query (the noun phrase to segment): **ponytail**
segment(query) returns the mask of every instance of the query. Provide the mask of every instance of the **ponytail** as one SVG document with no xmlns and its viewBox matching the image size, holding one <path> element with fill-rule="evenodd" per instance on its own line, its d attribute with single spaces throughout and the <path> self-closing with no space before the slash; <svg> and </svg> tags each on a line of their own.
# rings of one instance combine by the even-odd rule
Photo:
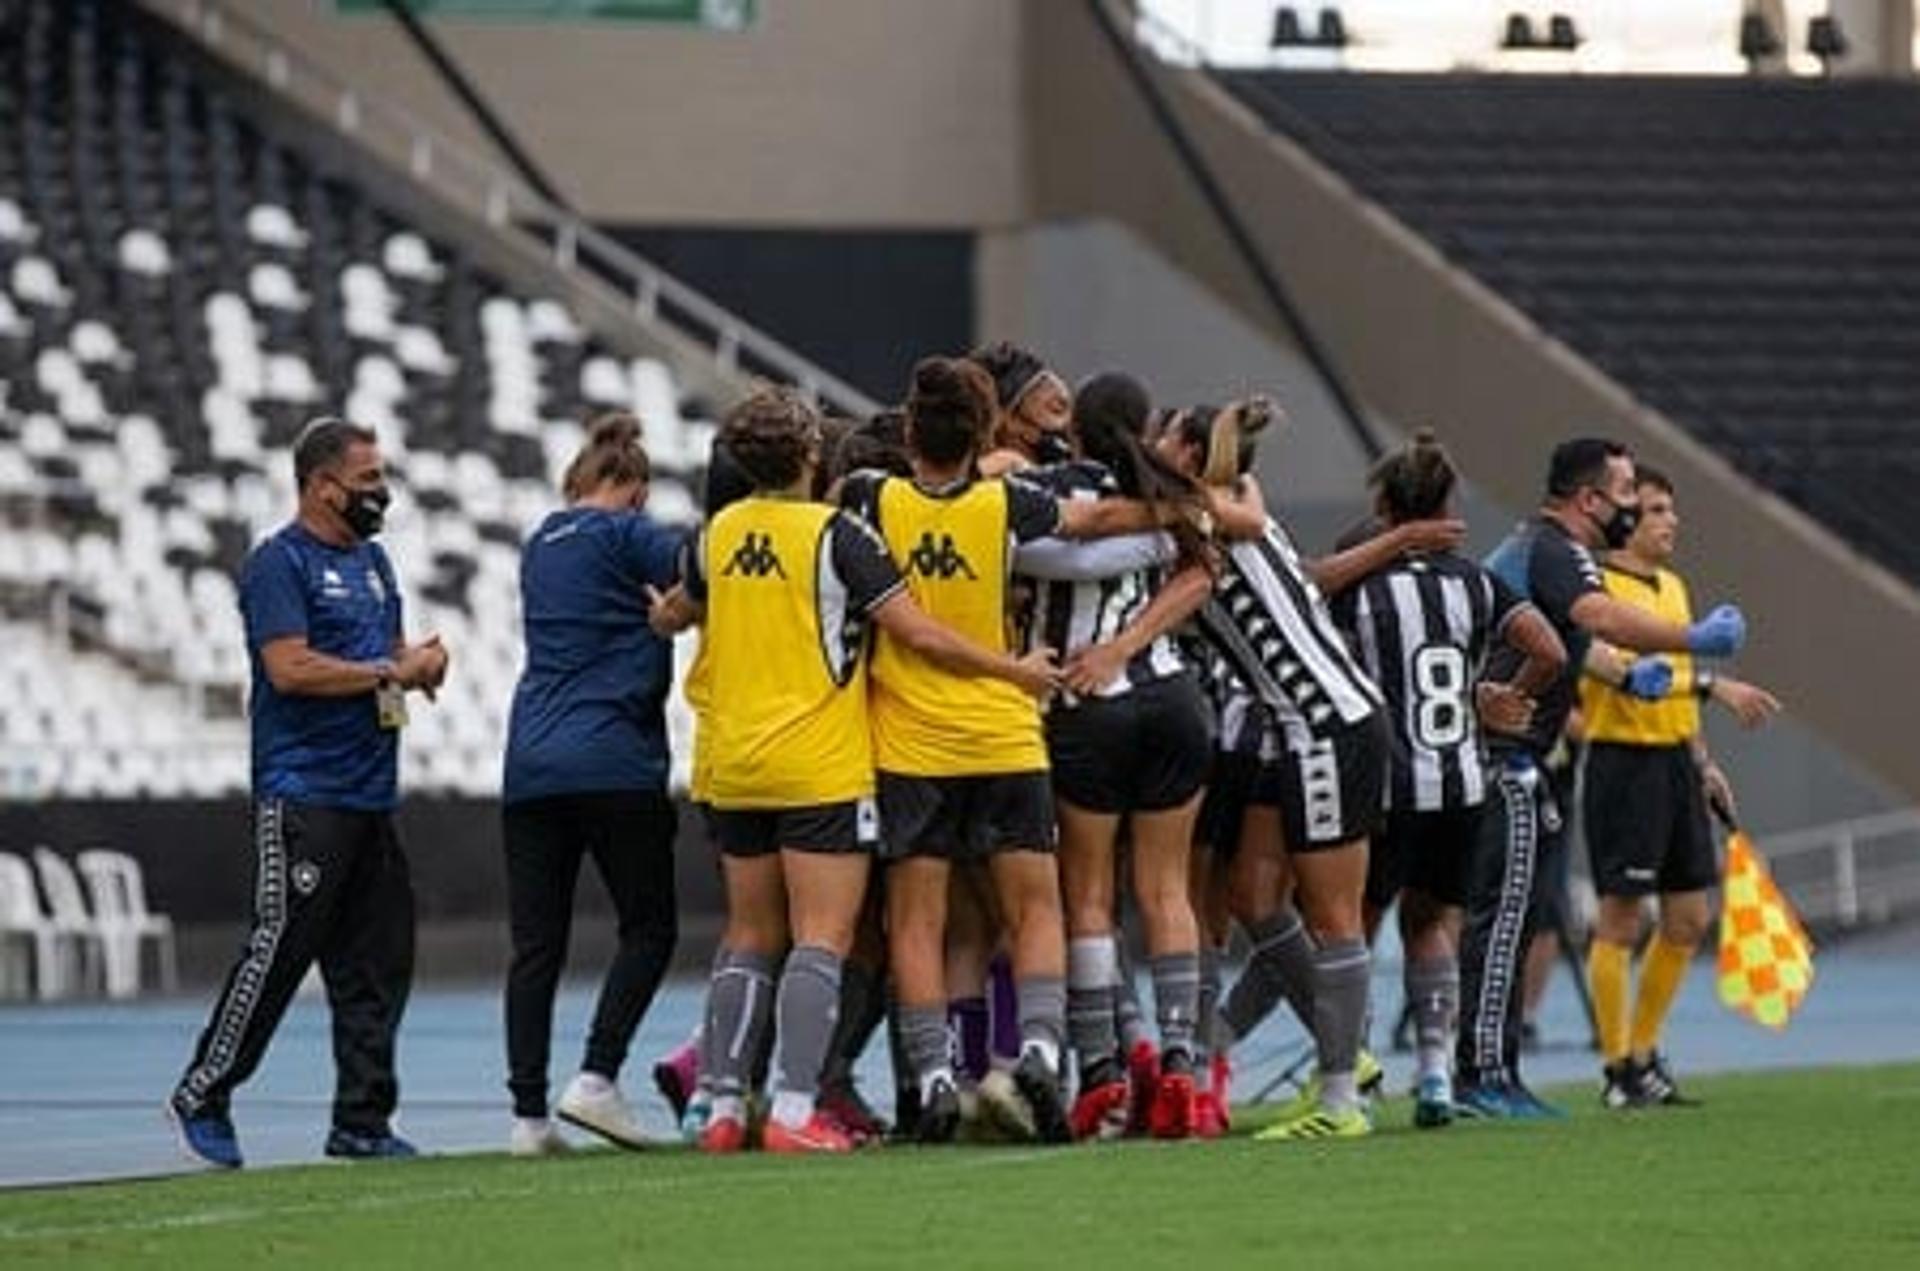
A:
<svg viewBox="0 0 1920 1271">
<path fill-rule="evenodd" d="M 577 502 L 605 484 L 624 485 L 650 481 L 650 460 L 641 443 L 641 425 L 636 417 L 627 412 L 610 412 L 597 417 L 590 423 L 586 441 L 565 472 L 562 484 L 563 495 L 570 502 Z"/>
<path fill-rule="evenodd" d="M 1369 475 L 1368 482 L 1377 492 L 1382 511 L 1393 524 L 1438 517 L 1445 509 L 1458 481 L 1457 470 L 1432 429 L 1423 427 L 1417 430 L 1404 446 L 1379 461 Z"/>
</svg>

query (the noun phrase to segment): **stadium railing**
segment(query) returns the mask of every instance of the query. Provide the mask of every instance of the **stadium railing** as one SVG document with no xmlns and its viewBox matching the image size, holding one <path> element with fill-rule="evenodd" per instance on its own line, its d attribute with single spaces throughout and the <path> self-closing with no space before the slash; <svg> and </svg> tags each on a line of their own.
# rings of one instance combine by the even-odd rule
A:
<svg viewBox="0 0 1920 1271">
<path fill-rule="evenodd" d="M 1763 838 L 1756 845 L 1769 863 L 1778 882 L 1807 921 L 1847 928 L 1887 921 L 1901 911 L 1920 906 L 1920 811 L 1905 810 L 1849 819 Z"/>
<path fill-rule="evenodd" d="M 508 169 L 451 140 L 407 112 L 337 78 L 234 9 L 210 0 L 145 0 L 149 8 L 167 16 L 208 51 L 256 75 L 270 89 L 335 126 L 464 211 L 481 218 L 501 232 L 534 245 L 567 275 L 611 293 L 608 298 L 668 347 L 685 356 L 704 358 L 724 377 L 755 376 L 785 381 L 841 414 L 863 419 L 878 408 L 869 397 L 618 243 L 575 214 L 540 196 Z"/>
</svg>

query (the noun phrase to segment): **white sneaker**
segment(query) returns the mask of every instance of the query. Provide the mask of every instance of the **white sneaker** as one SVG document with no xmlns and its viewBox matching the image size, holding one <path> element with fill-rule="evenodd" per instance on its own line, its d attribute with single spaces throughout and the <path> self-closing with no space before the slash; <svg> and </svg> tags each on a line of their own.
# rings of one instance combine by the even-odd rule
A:
<svg viewBox="0 0 1920 1271">
<path fill-rule="evenodd" d="M 561 1155 L 569 1152 L 571 1147 L 547 1118 L 514 1117 L 508 1150 L 513 1157 L 530 1158 Z"/>
<path fill-rule="evenodd" d="M 615 1084 L 595 1074 L 579 1073 L 570 1083 L 556 1104 L 555 1113 L 559 1119 L 596 1134 L 618 1146 L 629 1149 L 639 1149 L 649 1146 L 628 1104 Z"/>
<path fill-rule="evenodd" d="M 1039 1137 L 1032 1111 L 1008 1071 L 996 1067 L 989 1071 L 978 1085 L 979 1117 L 1005 1140 L 1030 1143 Z"/>
</svg>

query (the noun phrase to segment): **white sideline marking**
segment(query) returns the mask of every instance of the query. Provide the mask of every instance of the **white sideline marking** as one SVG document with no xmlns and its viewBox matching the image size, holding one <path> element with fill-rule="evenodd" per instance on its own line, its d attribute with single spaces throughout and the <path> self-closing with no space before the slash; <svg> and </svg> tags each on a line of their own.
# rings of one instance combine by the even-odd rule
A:
<svg viewBox="0 0 1920 1271">
<path fill-rule="evenodd" d="M 667 1177 L 639 1178 L 582 1186 L 568 1186 L 560 1193 L 549 1187 L 464 1187 L 396 1194 L 379 1194 L 320 1201 L 258 1206 L 218 1206 L 160 1217 L 43 1227 L 20 1223 L 0 1223 L 0 1243 L 96 1236 L 120 1233 L 147 1233 L 231 1226 L 295 1217 L 403 1210 L 462 1201 L 525 1200 L 558 1193 L 569 1197 L 668 1192 L 712 1181 L 710 1177 L 686 1174 Z M 942 1164 L 951 1169 L 972 1169 L 1030 1163 L 1071 1153 L 1071 1148 L 1035 1148 L 1017 1152 L 993 1150 Z M 795 1173 L 784 1168 L 763 1168 L 727 1179 L 728 1189 L 769 1184 L 785 1187 L 795 1183 Z M 371 1167 L 405 1170 L 405 1164 Z"/>
</svg>

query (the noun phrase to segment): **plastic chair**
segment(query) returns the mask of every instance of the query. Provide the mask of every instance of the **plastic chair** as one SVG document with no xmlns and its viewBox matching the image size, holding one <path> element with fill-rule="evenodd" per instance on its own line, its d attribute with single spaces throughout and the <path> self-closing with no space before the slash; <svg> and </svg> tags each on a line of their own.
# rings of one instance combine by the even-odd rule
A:
<svg viewBox="0 0 1920 1271">
<path fill-rule="evenodd" d="M 103 938 L 108 996 L 123 999 L 139 995 L 141 979 L 141 946 L 146 940 L 155 943 L 162 991 L 170 994 L 178 988 L 178 964 L 174 925 L 168 916 L 149 911 L 141 867 L 136 859 L 123 853 L 96 848 L 79 853 L 76 859 L 92 896 L 95 922 Z"/>
<path fill-rule="evenodd" d="M 25 935 L 32 943 L 34 954 L 35 989 L 40 1000 L 52 1000 L 68 995 L 70 961 L 61 945 L 72 942 L 72 935 L 42 909 L 32 869 L 25 859 L 9 853 L 0 853 L 0 944 L 10 949 L 12 936 Z M 8 956 L 8 972 L 13 969 Z"/>
<path fill-rule="evenodd" d="M 8 998 L 35 994 L 44 999 L 56 996 L 59 931 L 42 911 L 30 866 L 18 856 L 0 853 L 0 995 Z"/>
<path fill-rule="evenodd" d="M 44 847 L 37 847 L 32 856 L 46 898 L 52 921 L 61 936 L 74 946 L 78 955 L 78 988 L 89 990 L 102 979 L 105 943 L 97 925 L 88 912 L 79 881 L 65 858 Z M 62 988 L 67 985 L 62 967 Z"/>
</svg>

